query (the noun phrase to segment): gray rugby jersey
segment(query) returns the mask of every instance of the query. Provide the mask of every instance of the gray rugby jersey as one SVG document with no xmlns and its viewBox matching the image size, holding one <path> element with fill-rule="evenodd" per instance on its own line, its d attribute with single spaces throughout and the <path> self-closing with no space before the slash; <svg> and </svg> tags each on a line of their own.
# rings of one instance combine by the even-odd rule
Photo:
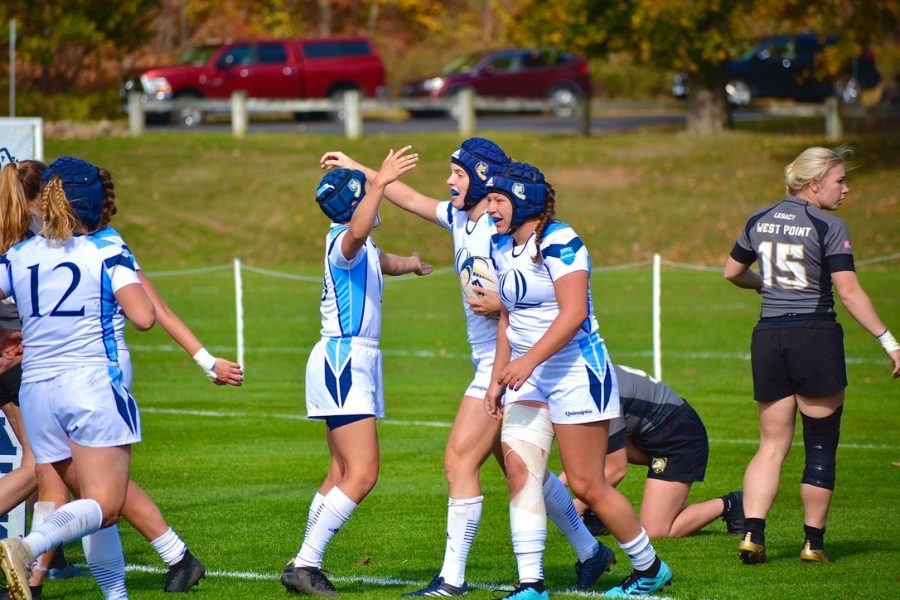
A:
<svg viewBox="0 0 900 600">
<path fill-rule="evenodd" d="M 638 436 L 652 431 L 666 421 L 675 410 L 686 402 L 664 382 L 652 378 L 643 371 L 629 367 L 614 365 L 620 399 L 622 416 L 611 420 L 609 432 L 611 441 L 609 452 L 619 449 L 612 446 L 624 447 L 624 437 L 618 439 L 619 443 L 613 443 L 614 437 L 624 429 L 628 436 Z"/>
<path fill-rule="evenodd" d="M 841 219 L 801 199 L 788 195 L 781 202 L 758 211 L 751 216 L 731 251 L 731 257 L 740 263 L 750 264 L 757 260 L 763 282 L 761 317 L 777 317 L 793 314 L 834 314 L 831 273 L 855 269 L 848 229 Z"/>
</svg>

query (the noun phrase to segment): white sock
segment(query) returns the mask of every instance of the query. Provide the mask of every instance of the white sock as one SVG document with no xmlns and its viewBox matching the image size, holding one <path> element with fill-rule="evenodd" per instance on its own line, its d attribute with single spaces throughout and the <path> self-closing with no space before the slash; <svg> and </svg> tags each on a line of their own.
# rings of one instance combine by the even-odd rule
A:
<svg viewBox="0 0 900 600">
<path fill-rule="evenodd" d="M 309 507 L 307 526 L 304 537 L 308 536 L 311 525 L 317 521 L 319 513 L 321 510 L 326 497 L 317 491 Z"/>
<path fill-rule="evenodd" d="M 483 504 L 483 495 L 474 498 L 460 499 L 449 498 L 448 503 L 447 530 L 447 539 L 444 560 L 440 575 L 447 584 L 458 587 L 464 584 L 467 559 L 479 526 Z"/>
<path fill-rule="evenodd" d="M 326 548 L 336 534 L 358 506 L 335 485 L 325 496 L 320 509 L 314 521 L 310 521 L 307 526 L 307 532 L 300 550 L 294 560 L 294 566 L 299 567 L 306 566 L 320 568 Z"/>
<path fill-rule="evenodd" d="M 160 557 L 167 565 L 172 566 L 182 560 L 187 550 L 187 546 L 170 527 L 166 532 L 151 542 L 151 546 L 156 550 Z"/>
<path fill-rule="evenodd" d="M 82 543 L 87 563 L 106 600 L 118 600 L 127 599 L 128 595 L 125 584 L 125 560 L 118 529 L 115 524 L 109 527 L 104 528 L 82 538 Z"/>
<path fill-rule="evenodd" d="M 547 478 L 543 485 L 543 491 L 547 513 L 551 520 L 564 535 L 572 546 L 576 553 L 579 561 L 583 562 L 596 555 L 600 544 L 590 533 L 579 516 L 575 508 L 570 494 L 556 475 L 547 470 Z"/>
<path fill-rule="evenodd" d="M 632 563 L 635 570 L 643 571 L 649 568 L 654 562 L 656 558 L 656 554 L 651 542 L 645 530 L 642 527 L 639 535 L 631 541 L 626 543 L 619 543 L 620 547 L 627 553 Z"/>
<path fill-rule="evenodd" d="M 545 528 L 544 530 L 522 531 L 512 531 L 512 545 L 517 562 L 518 578 L 520 583 L 534 582 L 543 580 L 542 560 L 547 532 Z"/>
<path fill-rule="evenodd" d="M 23 540 L 35 557 L 42 554 L 50 549 L 71 542 L 100 529 L 102 522 L 102 511 L 100 506 L 94 499 L 80 499 L 65 504 L 49 516 L 40 527 L 34 528 Z"/>
<path fill-rule="evenodd" d="M 37 501 L 34 505 L 30 531 L 33 531 L 41 527 L 46 520 L 56 509 L 56 503 L 49 501 Z M 45 571 L 44 567 L 40 567 L 37 561 L 40 557 L 40 555 L 35 555 L 35 564 L 33 568 L 38 570 Z"/>
</svg>

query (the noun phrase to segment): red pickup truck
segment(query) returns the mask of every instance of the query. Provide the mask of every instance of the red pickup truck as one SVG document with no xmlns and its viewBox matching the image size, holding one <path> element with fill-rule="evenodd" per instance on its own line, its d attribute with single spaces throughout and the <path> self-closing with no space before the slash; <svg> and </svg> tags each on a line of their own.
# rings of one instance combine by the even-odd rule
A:
<svg viewBox="0 0 900 600">
<path fill-rule="evenodd" d="M 121 92 L 125 97 L 135 89 L 153 99 L 194 98 L 228 98 L 234 91 L 245 90 L 250 98 L 320 98 L 335 97 L 348 90 L 360 90 L 365 96 L 378 96 L 384 94 L 385 72 L 382 60 L 368 39 L 363 37 L 314 38 L 235 41 L 223 44 L 198 46 L 186 53 L 176 65 L 142 70 L 130 74 L 123 79 Z M 195 109 L 185 109 L 175 116 L 188 126 L 198 123 L 203 116 Z M 169 120 L 173 115 L 147 112 L 148 120 Z"/>
</svg>

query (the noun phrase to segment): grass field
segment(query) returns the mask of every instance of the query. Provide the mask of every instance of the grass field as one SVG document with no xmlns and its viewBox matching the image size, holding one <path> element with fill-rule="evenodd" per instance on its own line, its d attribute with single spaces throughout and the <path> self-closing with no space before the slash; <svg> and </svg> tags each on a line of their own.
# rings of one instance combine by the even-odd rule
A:
<svg viewBox="0 0 900 600">
<path fill-rule="evenodd" d="M 304 420 L 303 371 L 308 351 L 318 337 L 321 249 L 325 223 L 312 204 L 316 160 L 323 149 L 342 146 L 372 162 L 398 140 L 374 137 L 350 146 L 340 139 L 255 135 L 240 143 L 224 136 L 163 134 L 135 140 L 48 141 L 48 158 L 69 152 L 111 168 L 119 178 L 122 212 L 116 221 L 157 287 L 214 353 L 234 356 L 234 295 L 230 269 L 165 277 L 163 270 L 225 264 L 238 254 L 249 263 L 309 277 L 304 282 L 244 271 L 247 385 L 237 390 L 211 387 L 190 359 L 159 330 L 128 337 L 135 363 L 135 394 L 142 408 L 145 441 L 134 448 L 133 477 L 153 495 L 171 524 L 206 564 L 209 574 L 191 598 L 286 598 L 277 574 L 300 545 L 309 503 L 328 465 L 322 425 Z M 786 134 L 741 131 L 702 141 L 664 131 L 586 140 L 559 137 L 497 136 L 515 157 L 541 165 L 561 192 L 562 216 L 582 232 L 598 270 L 592 278 L 598 317 L 614 361 L 650 370 L 650 268 L 603 271 L 602 267 L 647 258 L 655 249 L 674 261 L 720 265 L 748 211 L 780 195 L 780 168 L 803 147 L 822 141 L 803 130 Z M 802 442 L 789 457 L 767 534 L 770 565 L 748 568 L 737 561 L 737 538 L 727 536 L 720 521 L 691 538 L 655 543 L 676 574 L 666 595 L 680 599 L 897 598 L 900 586 L 894 571 L 900 557 L 900 470 L 890 464 L 900 457 L 900 395 L 879 345 L 842 311 L 851 386 L 844 415 L 837 488 L 826 539 L 834 565 L 802 565 L 797 557 L 803 534 L 798 488 L 803 462 Z M 344 598 L 394 598 L 437 574 L 443 554 L 446 497 L 441 458 L 451 419 L 471 372 L 455 275 L 443 269 L 429 278 L 391 281 L 385 286 L 383 347 L 388 415 L 379 425 L 383 466 L 379 484 L 332 543 L 325 562 Z M 710 430 L 711 460 L 705 483 L 695 485 L 690 499 L 700 501 L 739 488 L 758 433 L 746 352 L 758 309 L 757 295 L 731 287 L 717 272 L 663 270 L 663 377 L 695 406 Z M 850 176 L 854 197 L 841 214 L 851 225 L 858 259 L 893 254 L 900 246 L 897 135 L 858 134 L 862 167 Z M 509 539 L 505 484 L 496 466 L 488 463 L 482 476 L 486 509 L 467 570 L 473 598 L 490 598 L 492 589 L 512 583 L 516 575 Z M 403 252 L 418 248 L 440 268 L 450 264 L 450 238 L 388 207 L 376 239 L 382 247 Z M 127 524 L 121 525 L 130 571 L 128 582 L 132 598 L 161 598 L 162 565 L 150 546 Z M 900 329 L 900 271 L 895 260 L 860 268 L 860 278 L 885 321 Z M 457 141 L 452 135 L 428 135 L 414 141 L 424 160 L 410 182 L 441 195 L 447 155 Z M 554 598 L 585 596 L 565 591 L 572 583 L 575 557 L 558 533 L 551 530 L 545 562 L 546 581 Z M 99 598 L 92 580 L 48 582 L 44 598 Z M 637 502 L 644 475 L 634 468 L 620 489 Z M 608 588 L 628 573 L 627 560 L 619 550 L 619 565 L 598 586 Z"/>
</svg>

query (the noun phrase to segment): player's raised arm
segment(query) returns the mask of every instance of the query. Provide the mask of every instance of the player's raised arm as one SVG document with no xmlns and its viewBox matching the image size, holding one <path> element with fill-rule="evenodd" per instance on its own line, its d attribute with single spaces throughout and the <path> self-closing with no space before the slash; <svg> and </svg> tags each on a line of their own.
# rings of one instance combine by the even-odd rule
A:
<svg viewBox="0 0 900 600">
<path fill-rule="evenodd" d="M 419 192 L 407 184 L 400 181 L 394 181 L 387 185 L 384 194 L 387 199 L 398 207 L 433 223 L 438 224 L 436 211 L 439 200 L 433 198 Z M 338 151 L 329 151 L 322 156 L 320 163 L 323 169 L 338 167 L 358 170 L 364 173 L 368 181 L 373 182 L 377 172 L 369 167 L 361 164 L 342 152 Z M 414 158 L 418 158 L 418 154 L 411 154 Z"/>
<path fill-rule="evenodd" d="M 416 154 L 406 154 L 412 146 L 405 146 L 398 151 L 390 150 L 377 173 L 369 185 L 365 195 L 353 213 L 349 224 L 349 228 L 341 243 L 341 251 L 347 259 L 354 257 L 364 245 L 376 222 L 378 212 L 384 193 L 385 187 L 416 166 L 418 158 Z"/>
</svg>

